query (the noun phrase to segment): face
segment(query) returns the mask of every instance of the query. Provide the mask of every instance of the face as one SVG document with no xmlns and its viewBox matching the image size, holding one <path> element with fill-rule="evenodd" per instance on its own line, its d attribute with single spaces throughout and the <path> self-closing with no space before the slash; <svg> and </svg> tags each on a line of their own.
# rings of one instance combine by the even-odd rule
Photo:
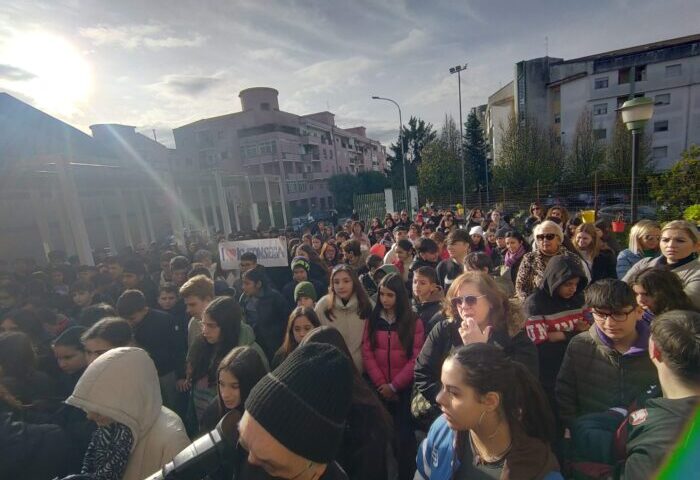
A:
<svg viewBox="0 0 700 480">
<path fill-rule="evenodd" d="M 482 238 L 482 236 L 477 234 L 472 234 L 474 235 L 471 235 L 472 244 L 477 245 L 481 242 Z"/>
<path fill-rule="evenodd" d="M 408 232 L 408 238 L 414 240 L 419 237 L 418 230 L 414 228 L 410 228 Z"/>
<path fill-rule="evenodd" d="M 475 210 L 471 218 L 478 219 L 482 218 L 482 214 L 481 210 L 477 209 L 478 210 Z"/>
<path fill-rule="evenodd" d="M 388 288 L 384 287 L 380 287 L 379 292 L 379 300 L 382 305 L 383 309 L 387 311 L 391 311 L 395 308 L 396 304 L 396 295 L 393 291 Z"/>
<path fill-rule="evenodd" d="M 542 208 L 538 206 L 536 206 L 531 209 L 531 213 L 536 216 L 540 217 L 542 214 Z"/>
<path fill-rule="evenodd" d="M 105 427 L 110 425 L 113 421 L 112 419 L 103 415 L 97 414 L 98 413 L 88 411 L 86 414 L 87 419 L 95 422 L 98 427 Z"/>
<path fill-rule="evenodd" d="M 158 301 L 160 308 L 167 311 L 173 309 L 178 299 L 176 294 L 173 292 L 167 292 L 163 291 L 165 292 L 161 292 L 158 298 Z"/>
<path fill-rule="evenodd" d="M 670 263 L 674 263 L 687 257 L 696 251 L 696 246 L 693 242 L 692 238 L 684 230 L 670 229 L 665 231 L 661 234 L 660 243 L 662 253 Z"/>
<path fill-rule="evenodd" d="M 82 351 L 70 346 L 57 345 L 53 347 L 54 355 L 61 370 L 67 374 L 72 374 L 78 372 L 87 366 L 86 354 Z"/>
<path fill-rule="evenodd" d="M 72 293 L 72 297 L 73 301 L 77 306 L 82 307 L 86 307 L 90 305 L 92 301 L 92 293 L 83 291 L 77 291 Z"/>
<path fill-rule="evenodd" d="M 344 300 L 348 300 L 352 296 L 353 292 L 353 285 L 351 277 L 349 273 L 344 271 L 339 271 L 333 276 L 332 285 L 333 290 L 335 294 Z"/>
<path fill-rule="evenodd" d="M 496 234 L 490 231 L 487 234 L 487 241 L 492 245 L 496 243 Z"/>
<path fill-rule="evenodd" d="M 327 261 L 333 261 L 336 255 L 336 251 L 334 247 L 328 246 L 324 252 L 324 256 Z"/>
<path fill-rule="evenodd" d="M 398 259 L 402 262 L 404 262 L 408 259 L 409 255 L 409 252 L 400 247 L 396 247 L 396 255 Z"/>
<path fill-rule="evenodd" d="M 639 306 L 640 306 L 645 310 L 653 312 L 654 308 L 654 304 L 652 296 L 645 290 L 643 286 L 636 284 L 632 287 L 635 293 L 637 302 Z"/>
<path fill-rule="evenodd" d="M 354 253 L 350 251 L 344 251 L 344 258 L 346 263 L 353 263 L 356 261 L 356 257 Z"/>
<path fill-rule="evenodd" d="M 244 273 L 249 270 L 255 267 L 257 263 L 250 260 L 241 260 L 240 263 L 240 267 L 241 273 Z M 299 251 L 298 253 L 297 251 L 297 255 L 300 255 Z"/>
<path fill-rule="evenodd" d="M 485 407 L 477 391 L 464 383 L 464 368 L 449 357 L 443 364 L 441 375 L 442 387 L 436 398 L 450 428 L 459 431 L 466 431 L 477 426 L 482 413 Z"/>
<path fill-rule="evenodd" d="M 275 478 L 305 480 L 312 478 L 318 478 L 318 471 L 313 467 L 319 467 L 287 449 L 266 431 L 249 413 L 245 412 L 239 424 L 239 441 L 241 445 L 248 453 L 248 462 L 253 465 L 261 467 L 266 473 Z"/>
<path fill-rule="evenodd" d="M 599 308 L 592 311 L 594 320 L 598 326 L 613 342 L 625 341 L 635 334 L 636 330 L 636 323 L 641 317 L 642 311 L 641 307 L 634 307 L 630 306 L 625 308 L 618 312 L 614 312 L 607 308 Z"/>
<path fill-rule="evenodd" d="M 241 403 L 240 386 L 238 379 L 230 372 L 226 370 L 219 371 L 218 384 L 219 393 L 226 409 L 233 409 L 238 407 Z"/>
<path fill-rule="evenodd" d="M 503 237 L 496 237 L 496 243 L 499 248 L 506 248 L 506 239 Z"/>
<path fill-rule="evenodd" d="M 10 318 L 5 318 L 0 324 L 0 331 L 5 332 L 15 331 L 19 331 L 19 326 Z"/>
<path fill-rule="evenodd" d="M 300 343 L 307 333 L 315 327 L 307 317 L 302 315 L 296 318 L 293 324 L 292 333 L 296 342 Z"/>
<path fill-rule="evenodd" d="M 461 241 L 457 242 L 453 242 L 446 247 L 449 254 L 451 258 L 455 258 L 460 259 L 464 258 L 467 254 L 469 250 L 469 247 L 467 243 Z"/>
<path fill-rule="evenodd" d="M 422 254 L 421 252 L 421 256 L 425 261 L 432 262 L 436 262 L 439 257 L 439 252 L 423 252 Z"/>
<path fill-rule="evenodd" d="M 185 282 L 187 279 L 187 271 L 183 270 L 175 270 L 171 272 L 171 278 L 173 283 L 178 287 L 182 286 Z"/>
<path fill-rule="evenodd" d="M 314 250 L 319 251 L 321 250 L 322 244 L 321 240 L 316 238 L 313 238 L 312 241 L 312 248 L 314 248 Z"/>
<path fill-rule="evenodd" d="M 200 319 L 204 310 L 208 305 L 211 299 L 202 299 L 196 296 L 189 296 L 184 298 L 187 314 L 195 318 Z"/>
<path fill-rule="evenodd" d="M 64 280 L 63 273 L 55 270 L 51 272 L 51 279 L 52 283 L 56 285 L 65 283 L 64 282 Z"/>
<path fill-rule="evenodd" d="M 215 344 L 219 342 L 221 333 L 221 330 L 217 322 L 212 319 L 208 314 L 204 313 L 203 312 L 201 326 L 202 324 L 202 335 L 209 344 Z"/>
<path fill-rule="evenodd" d="M 538 247 L 543 253 L 548 254 L 554 254 L 558 251 L 561 242 L 557 232 L 551 228 L 544 228 L 540 233 L 536 235 L 536 240 Z"/>
<path fill-rule="evenodd" d="M 399 240 L 407 239 L 408 237 L 407 231 L 401 230 L 394 233 L 394 238 L 396 242 L 401 241 Z"/>
<path fill-rule="evenodd" d="M 493 211 L 491 215 L 492 220 L 497 224 L 500 222 L 501 216 L 500 212 L 496 211 Z"/>
<path fill-rule="evenodd" d="M 312 308 L 316 307 L 315 306 L 313 299 L 304 296 L 300 296 L 297 300 L 297 306 Z"/>
<path fill-rule="evenodd" d="M 85 341 L 84 344 L 86 361 L 88 365 L 91 363 L 101 355 L 116 347 L 104 339 L 98 338 L 94 338 Z"/>
<path fill-rule="evenodd" d="M 305 281 L 308 279 L 308 275 L 307 271 L 303 268 L 302 267 L 298 267 L 293 270 L 293 277 L 294 281 L 298 282 Z"/>
<path fill-rule="evenodd" d="M 489 324 L 488 317 L 491 307 L 491 306 L 486 297 L 482 297 L 482 293 L 475 284 L 469 283 L 464 283 L 458 291 L 458 295 L 462 297 L 467 296 L 479 297 L 474 305 L 469 305 L 468 302 L 464 301 L 457 308 L 461 320 L 463 321 L 470 317 L 474 319 L 479 327 L 483 329 Z"/>
<path fill-rule="evenodd" d="M 414 296 L 415 297 L 422 301 L 426 301 L 430 296 L 435 289 L 436 289 L 436 285 L 432 284 L 429 279 L 421 275 L 414 275 L 413 279 L 412 288 Z"/>
<path fill-rule="evenodd" d="M 561 219 L 562 217 L 562 213 L 560 209 L 553 209 L 550 213 L 549 211 L 549 216 L 553 217 L 554 218 Z"/>
<path fill-rule="evenodd" d="M 650 229 L 640 237 L 640 244 L 644 250 L 656 250 L 659 246 L 659 244 L 661 233 L 659 229 Z"/>
<path fill-rule="evenodd" d="M 581 250 L 587 250 L 592 245 L 593 239 L 588 233 L 583 232 L 579 232 L 575 238 L 576 246 Z"/>
<path fill-rule="evenodd" d="M 248 296 L 254 296 L 258 294 L 260 290 L 260 282 L 255 282 L 251 280 L 243 278 L 242 287 L 244 293 Z"/>
<path fill-rule="evenodd" d="M 574 277 L 563 283 L 557 288 L 556 293 L 559 297 L 566 299 L 570 299 L 575 295 L 580 279 L 579 277 Z"/>
<path fill-rule="evenodd" d="M 305 251 L 302 249 L 297 249 L 296 254 L 297 256 L 302 257 L 308 260 L 309 260 L 309 254 Z"/>
<path fill-rule="evenodd" d="M 116 263 L 112 263 L 107 265 L 108 272 L 110 276 L 114 281 L 119 280 L 123 272 L 122 266 Z"/>
</svg>

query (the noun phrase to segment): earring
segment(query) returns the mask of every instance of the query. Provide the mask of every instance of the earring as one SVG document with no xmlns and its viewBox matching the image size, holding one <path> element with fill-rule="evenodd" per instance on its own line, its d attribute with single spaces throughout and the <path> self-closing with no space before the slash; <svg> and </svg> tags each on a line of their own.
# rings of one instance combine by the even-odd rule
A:
<svg viewBox="0 0 700 480">
<path fill-rule="evenodd" d="M 481 414 L 478 421 L 477 427 L 481 427 L 481 424 L 483 420 L 484 416 L 487 412 L 485 409 Z"/>
</svg>

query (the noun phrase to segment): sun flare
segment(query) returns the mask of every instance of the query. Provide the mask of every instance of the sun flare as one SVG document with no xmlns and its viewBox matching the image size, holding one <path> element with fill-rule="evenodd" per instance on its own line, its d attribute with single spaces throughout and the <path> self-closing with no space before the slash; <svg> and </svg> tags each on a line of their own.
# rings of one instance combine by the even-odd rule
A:
<svg viewBox="0 0 700 480">
<path fill-rule="evenodd" d="M 18 33 L 14 35 L 0 47 L 0 62 L 13 68 L 22 73 L 21 77 L 0 84 L 0 89 L 4 86 L 29 96 L 36 102 L 36 106 L 57 114 L 70 115 L 76 112 L 89 97 L 92 89 L 92 69 L 80 51 L 64 38 L 47 32 L 36 31 L 25 33 Z"/>
</svg>

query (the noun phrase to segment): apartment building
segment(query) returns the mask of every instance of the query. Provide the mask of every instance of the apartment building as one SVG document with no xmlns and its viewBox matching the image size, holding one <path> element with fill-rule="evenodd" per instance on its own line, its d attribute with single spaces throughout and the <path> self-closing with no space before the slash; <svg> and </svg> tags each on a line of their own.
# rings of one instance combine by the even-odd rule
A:
<svg viewBox="0 0 700 480">
<path fill-rule="evenodd" d="M 177 158 L 176 163 L 179 168 L 220 170 L 243 175 L 277 175 L 282 177 L 284 201 L 288 203 L 293 215 L 300 215 L 312 210 L 333 208 L 334 204 L 328 185 L 328 177 L 338 173 L 358 173 L 364 171 L 383 171 L 386 164 L 386 149 L 378 141 L 368 138 L 364 127 L 342 128 L 335 125 L 335 115 L 327 111 L 305 115 L 301 115 L 280 111 L 277 90 L 265 87 L 255 87 L 240 91 L 241 111 L 217 117 L 203 119 L 173 130 L 176 144 Z"/>
<path fill-rule="evenodd" d="M 530 118 L 554 129 L 562 143 L 566 145 L 573 141 L 578 119 L 586 109 L 592 113 L 596 137 L 603 141 L 611 138 L 618 107 L 632 95 L 649 97 L 655 100 L 654 116 L 645 128 L 652 141 L 652 153 L 658 169 L 667 169 L 679 159 L 681 152 L 692 144 L 700 144 L 700 34 L 567 60 L 547 57 L 522 61 L 515 64 L 513 80 L 489 97 L 486 114 L 486 129 L 492 149 L 494 162 L 498 162 L 500 126 L 512 114 L 520 121 Z"/>
</svg>

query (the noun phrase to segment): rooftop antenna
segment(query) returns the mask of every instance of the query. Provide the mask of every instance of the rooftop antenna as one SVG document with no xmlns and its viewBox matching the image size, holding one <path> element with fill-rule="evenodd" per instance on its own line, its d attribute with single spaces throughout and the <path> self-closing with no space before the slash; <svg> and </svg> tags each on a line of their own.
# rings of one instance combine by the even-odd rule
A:
<svg viewBox="0 0 700 480">
<path fill-rule="evenodd" d="M 152 129 L 152 132 L 154 140 L 155 141 L 157 142 L 156 130 L 154 129 Z"/>
<path fill-rule="evenodd" d="M 545 36 L 545 53 L 546 53 L 545 57 L 548 57 L 548 36 Z"/>
<path fill-rule="evenodd" d="M 326 102 L 327 111 L 330 111 L 330 108 L 328 100 Z"/>
</svg>

